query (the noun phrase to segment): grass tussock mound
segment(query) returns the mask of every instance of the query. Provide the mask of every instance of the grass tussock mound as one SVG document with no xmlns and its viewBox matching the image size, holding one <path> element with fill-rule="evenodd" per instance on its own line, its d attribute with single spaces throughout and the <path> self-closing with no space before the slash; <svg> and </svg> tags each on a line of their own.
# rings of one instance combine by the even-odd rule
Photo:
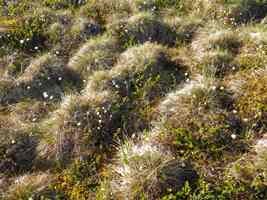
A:
<svg viewBox="0 0 267 200">
<path fill-rule="evenodd" d="M 48 133 L 47 137 L 52 139 L 44 141 L 44 145 L 40 145 L 40 154 L 44 157 L 54 157 L 61 161 L 66 162 L 70 159 L 73 159 L 85 155 L 100 151 L 105 151 L 112 142 L 112 134 L 116 129 L 116 113 L 112 113 L 111 103 L 109 93 L 104 93 L 101 95 L 92 95 L 88 98 L 84 96 L 67 96 L 63 101 L 60 108 L 54 112 L 49 120 L 44 122 L 42 126 L 43 131 Z M 60 121 L 62 123 L 54 123 Z"/>
<path fill-rule="evenodd" d="M 38 0 L 0 1 L 0 199 L 32 199 L 107 200 L 115 199 L 152 200 L 166 200 L 179 199 L 184 200 L 242 199 L 267 200 L 266 185 L 266 132 L 267 128 L 266 71 L 267 57 L 266 0 L 131 0 Z"/>
<path fill-rule="evenodd" d="M 243 45 L 241 49 L 240 50 L 240 54 L 236 55 L 235 62 L 240 68 L 245 70 L 256 69 L 264 68 L 266 65 L 266 52 L 267 39 L 265 35 L 266 31 L 266 29 L 263 25 L 259 24 L 259 25 L 252 26 L 248 26 L 241 29 L 242 35 Z"/>
<path fill-rule="evenodd" d="M 41 197 L 41 192 L 45 193 L 45 188 L 49 185 L 51 180 L 53 179 L 52 174 L 49 174 L 49 172 L 40 172 L 38 173 L 26 174 L 22 176 L 17 177 L 13 184 L 12 185 L 11 189 L 6 193 L 8 193 L 5 197 L 12 200 L 19 199 L 32 198 L 36 198 Z"/>
<path fill-rule="evenodd" d="M 266 135 L 263 135 L 263 138 L 257 140 L 256 144 L 254 145 L 249 153 L 250 154 L 245 155 L 238 160 L 233 163 L 229 166 L 228 174 L 236 180 L 242 183 L 246 186 L 246 189 L 253 193 L 256 191 L 254 190 L 258 191 L 258 197 L 261 198 L 266 196 L 266 141 Z"/>
<path fill-rule="evenodd" d="M 203 56 L 205 52 L 214 50 L 218 49 L 227 50 L 233 53 L 237 53 L 238 49 L 241 45 L 240 39 L 237 34 L 233 30 L 229 29 L 222 29 L 218 28 L 218 25 L 214 24 L 210 24 L 212 25 L 209 25 L 201 31 L 201 32 L 192 43 L 192 48 L 196 53 L 197 58 L 201 59 Z"/>
<path fill-rule="evenodd" d="M 94 71 L 105 70 L 111 69 L 116 60 L 116 56 L 117 58 L 119 53 L 120 49 L 116 40 L 105 35 L 106 36 L 101 36 L 98 38 L 90 40 L 80 48 L 78 52 L 71 58 L 68 64 L 68 67 L 79 74 L 85 79 L 88 79 L 89 77 Z"/>
<path fill-rule="evenodd" d="M 179 71 L 184 69 L 181 69 L 173 63 L 168 56 L 165 51 L 166 49 L 162 46 L 147 42 L 147 43 L 133 47 L 122 53 L 118 60 L 116 65 L 107 73 L 103 72 L 95 73 L 92 77 L 92 81 L 90 82 L 88 88 L 92 87 L 96 89 L 107 89 L 112 90 L 118 93 L 123 96 L 127 96 L 133 95 L 136 91 L 136 89 L 145 89 L 144 94 L 151 92 L 159 87 L 157 92 L 164 92 L 165 89 L 163 85 L 168 85 L 168 83 L 172 83 L 179 82 L 183 77 Z"/>
<path fill-rule="evenodd" d="M 0 166 L 0 173 L 4 174 L 13 175 L 19 174 L 30 170 L 33 166 L 36 155 L 36 150 L 37 142 L 36 138 L 21 130 L 19 131 L 14 131 L 7 129 L 1 129 L 0 138 L 1 136 L 1 148 L 0 155 L 1 159 Z"/>
<path fill-rule="evenodd" d="M 126 47 L 131 45 L 136 44 L 144 43 L 149 41 L 152 42 L 156 42 L 169 45 L 173 45 L 175 41 L 175 34 L 169 26 L 163 22 L 156 16 L 148 12 L 143 12 L 133 16 L 124 20 L 120 20 L 119 22 L 112 25 L 115 28 L 112 28 L 114 33 L 113 33 Z"/>
<path fill-rule="evenodd" d="M 23 74 L 15 81 L 11 83 L 5 91 L 5 94 L 2 95 L 1 102 L 4 103 L 14 103 L 26 98 L 35 98 L 41 100 L 52 100 L 59 99 L 63 92 L 67 82 L 70 88 L 72 83 L 74 87 L 79 84 L 79 80 L 76 74 L 65 68 L 61 60 L 54 56 L 50 54 L 46 54 L 41 56 L 32 62 L 25 70 Z"/>
<path fill-rule="evenodd" d="M 230 1 L 228 4 L 228 11 L 227 16 L 229 20 L 231 20 L 232 23 L 238 24 L 243 23 L 247 23 L 252 21 L 256 21 L 260 20 L 266 16 L 267 7 L 267 3 L 265 0 L 261 1 L 253 0 L 240 0 L 236 1 Z"/>
<path fill-rule="evenodd" d="M 111 167 L 112 168 L 111 191 L 113 198 L 123 199 L 124 198 L 132 199 L 141 198 L 155 199 L 161 196 L 171 188 L 174 192 L 182 188 L 186 181 L 193 183 L 197 178 L 196 172 L 188 166 L 182 162 L 178 162 L 167 150 L 162 149 L 163 147 L 159 144 L 154 143 L 151 141 L 146 141 L 135 144 L 130 141 L 120 148 L 118 152 L 117 159 Z"/>
</svg>

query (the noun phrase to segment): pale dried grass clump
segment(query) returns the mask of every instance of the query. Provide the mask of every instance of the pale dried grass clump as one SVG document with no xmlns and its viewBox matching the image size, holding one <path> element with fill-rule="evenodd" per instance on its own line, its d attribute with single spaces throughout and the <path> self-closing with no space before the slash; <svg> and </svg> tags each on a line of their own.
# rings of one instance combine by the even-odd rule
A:
<svg viewBox="0 0 267 200">
<path fill-rule="evenodd" d="M 73 70 L 80 74 L 81 74 L 84 79 L 88 79 L 88 78 L 94 71 L 111 69 L 117 58 L 120 51 L 120 47 L 119 47 L 115 38 L 109 37 L 105 35 L 90 40 L 82 46 L 74 56 L 69 60 L 68 67 Z"/>
<path fill-rule="evenodd" d="M 48 172 L 34 172 L 36 173 L 27 174 L 17 177 L 16 178 L 9 188 L 8 191 L 5 192 L 4 197 L 11 200 L 23 199 L 38 198 L 38 194 L 45 190 L 54 178 L 53 175 Z"/>
<path fill-rule="evenodd" d="M 202 0 L 194 0 L 190 1 L 186 1 L 182 2 L 183 6 L 184 9 L 188 11 L 187 12 L 200 17 L 204 18 L 204 19 L 212 17 L 216 17 L 218 15 L 222 12 L 223 12 L 223 7 L 218 1 Z"/>
<path fill-rule="evenodd" d="M 260 140 L 258 140 L 254 148 L 255 148 L 255 153 L 256 151 L 257 155 L 255 159 L 255 164 L 256 168 L 264 172 L 265 174 L 267 171 L 267 137 L 266 133 Z M 265 183 L 267 183 L 267 176 L 265 176 Z"/>
<path fill-rule="evenodd" d="M 86 94 L 90 94 L 93 91 L 103 91 L 107 90 L 108 87 L 107 86 L 109 82 L 110 82 L 112 78 L 111 77 L 110 71 L 106 70 L 107 71 L 97 71 L 92 74 L 89 78 L 87 83 L 86 86 L 82 92 L 86 95 Z"/>
<path fill-rule="evenodd" d="M 191 96 L 195 89 L 203 89 L 205 88 L 205 84 L 204 79 L 202 76 L 198 76 L 188 82 L 189 83 L 185 83 L 179 88 L 175 91 L 168 94 L 159 105 L 158 108 L 160 115 L 167 115 L 173 113 L 171 112 L 176 112 L 175 108 L 180 99 L 181 99 L 185 96 Z"/>
<path fill-rule="evenodd" d="M 164 47 L 160 45 L 149 42 L 145 43 L 145 44 L 130 48 L 123 53 L 121 55 L 118 61 L 118 63 L 116 67 L 112 69 L 112 75 L 115 76 L 119 75 L 122 76 L 132 75 L 133 76 L 138 73 L 143 72 L 146 70 L 151 70 L 151 72 L 156 71 L 156 72 L 165 65 L 169 62 L 170 62 L 167 53 L 167 49 Z"/>
<path fill-rule="evenodd" d="M 9 106 L 10 114 L 10 118 L 13 119 L 17 120 L 17 123 L 22 122 L 26 127 L 32 123 L 36 123 L 43 119 L 49 112 L 50 111 L 54 109 L 53 106 L 52 106 L 48 104 L 48 105 L 41 101 L 29 100 L 25 101 L 23 101 Z"/>
<path fill-rule="evenodd" d="M 9 90 L 3 90 L 5 93 L 2 98 L 3 103 L 14 103 L 20 100 L 28 98 L 32 98 L 40 100 L 55 100 L 60 98 L 64 91 L 64 83 L 69 82 L 68 86 L 76 87 L 80 83 L 79 78 L 75 72 L 69 70 L 64 67 L 64 64 L 61 59 L 58 58 L 54 55 L 48 53 L 41 56 L 33 60 L 30 64 L 20 76 L 8 86 Z"/>
<path fill-rule="evenodd" d="M 49 74 L 47 74 L 46 75 L 45 70 L 49 70 L 46 68 L 49 68 L 51 64 L 55 62 L 56 61 L 54 57 L 48 54 L 45 54 L 34 60 L 31 63 L 26 69 L 24 73 L 18 78 L 17 82 L 19 83 L 32 82 L 35 78 L 36 76 L 49 76 Z M 59 63 L 55 63 L 56 68 L 57 67 L 60 67 Z M 42 72 L 42 75 L 41 74 Z"/>
<path fill-rule="evenodd" d="M 266 37 L 267 30 L 266 26 L 265 26 L 261 24 L 258 24 L 253 26 L 251 25 L 247 25 L 249 26 L 242 27 L 240 31 L 241 31 L 242 36 L 247 37 L 248 40 L 246 44 L 251 44 L 251 43 L 255 45 L 267 45 L 267 35 Z"/>
<path fill-rule="evenodd" d="M 127 142 L 119 148 L 116 159 L 115 160 L 111 167 L 111 183 L 110 181 L 112 197 L 118 199 L 137 199 L 143 197 L 150 199 L 155 199 L 159 198 L 167 192 L 168 190 L 177 191 L 182 188 L 185 182 L 187 181 L 191 183 L 195 181 L 197 177 L 196 173 L 193 169 L 181 162 L 180 162 L 173 157 L 171 153 L 160 144 L 153 140 L 153 134 L 143 138 L 143 140 L 136 144 L 131 141 Z"/>
<path fill-rule="evenodd" d="M 49 119 L 42 124 L 42 129 L 45 134 L 46 138 L 42 141 L 38 147 L 39 156 L 43 158 L 60 160 L 64 163 L 74 158 L 92 153 L 98 150 L 104 150 L 112 141 L 112 134 L 115 130 L 116 124 L 115 120 L 116 116 L 111 110 L 112 102 L 112 96 L 107 92 L 103 92 L 100 94 L 92 92 L 83 96 L 75 95 L 71 95 L 64 98 L 58 110 L 54 111 Z"/>
<path fill-rule="evenodd" d="M 195 54 L 195 59 L 201 61 L 202 61 L 204 57 L 207 52 L 212 51 L 219 49 L 228 51 L 234 54 L 236 54 L 238 50 L 241 45 L 241 42 L 238 33 L 230 29 L 219 27 L 219 25 L 213 23 L 208 25 L 201 30 L 199 32 L 196 37 L 193 41 L 192 44 L 192 48 Z"/>
<path fill-rule="evenodd" d="M 256 24 L 258 25 L 248 25 L 240 28 L 239 33 L 240 31 L 240 37 L 242 40 L 243 45 L 242 46 L 239 51 L 239 54 L 236 56 L 235 61 L 240 68 L 245 70 L 256 69 L 264 68 L 267 64 L 267 30 L 265 26 L 261 24 Z"/>
<path fill-rule="evenodd" d="M 168 127 L 179 128 L 183 128 L 190 131 L 194 132 L 202 127 L 203 125 L 209 127 L 215 126 L 219 126 L 224 123 L 231 124 L 230 126 L 235 130 L 238 126 L 238 120 L 235 116 L 234 118 L 229 111 L 233 110 L 233 100 L 231 97 L 231 93 L 221 86 L 216 83 L 209 82 L 205 80 L 198 80 L 194 79 L 190 82 L 185 84 L 184 87 L 180 88 L 175 92 L 169 94 L 159 105 L 157 109 L 159 115 L 158 119 L 161 124 Z"/>
<path fill-rule="evenodd" d="M 267 24 L 267 16 L 265 17 L 261 20 L 261 24 Z"/>
</svg>

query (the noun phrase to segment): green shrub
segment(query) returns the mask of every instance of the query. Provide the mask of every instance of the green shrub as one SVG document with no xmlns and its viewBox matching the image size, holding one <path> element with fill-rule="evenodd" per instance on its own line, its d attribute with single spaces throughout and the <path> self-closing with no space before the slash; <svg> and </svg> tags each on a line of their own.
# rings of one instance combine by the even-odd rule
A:
<svg viewBox="0 0 267 200">
<path fill-rule="evenodd" d="M 32 11 L 34 7 L 36 2 L 38 1 L 34 0 L 30 2 L 27 0 L 22 0 L 20 1 L 13 1 L 6 3 L 3 2 L 5 1 L 1 1 L 1 7 L 4 9 L 3 14 L 3 15 L 14 16 L 23 16 L 23 15 L 28 13 Z"/>
<path fill-rule="evenodd" d="M 185 185 L 182 190 L 176 193 L 172 193 L 163 197 L 162 200 L 175 200 L 179 199 L 184 200 L 193 200 L 197 199 L 206 200 L 212 200 L 216 199 L 220 200 L 237 199 L 241 196 L 245 189 L 242 185 L 239 185 L 233 181 L 229 180 L 219 183 L 215 185 L 210 184 L 206 181 L 202 180 L 199 180 L 198 184 L 196 188 L 196 189 L 191 188 L 188 184 Z"/>
<path fill-rule="evenodd" d="M 266 167 L 266 140 L 267 142 L 266 137 L 264 134 L 263 138 L 258 140 L 256 144 L 250 152 L 231 164 L 228 171 L 227 170 L 228 175 L 234 179 L 237 182 L 241 183 L 244 187 L 247 192 L 248 199 L 264 199 L 267 197 L 266 190 L 266 180 L 267 182 L 266 172 L 267 168 Z"/>
<path fill-rule="evenodd" d="M 240 116 L 251 126 L 249 127 L 258 131 L 261 130 L 266 130 L 267 110 L 266 103 L 267 99 L 266 92 L 266 87 L 265 87 L 267 79 L 266 78 L 266 73 L 263 69 L 263 73 L 261 70 L 260 73 L 253 76 L 243 76 L 243 80 L 245 80 L 245 83 L 241 86 L 240 91 L 240 95 L 236 102 L 236 109 L 240 111 Z"/>
<path fill-rule="evenodd" d="M 80 38 L 82 40 L 86 39 L 91 38 L 101 33 L 103 28 L 102 29 L 101 25 L 94 21 L 84 17 L 76 18 L 70 30 L 70 34 L 74 37 Z"/>
<path fill-rule="evenodd" d="M 63 36 L 65 31 L 64 30 L 64 26 L 60 23 L 56 22 L 48 26 L 47 31 L 46 30 L 45 34 L 50 42 L 50 43 L 55 44 L 56 44 L 61 41 L 61 40 Z"/>
<path fill-rule="evenodd" d="M 237 156 L 242 153 L 247 151 L 248 147 L 243 139 L 245 138 L 242 128 L 242 123 L 240 119 L 232 114 L 233 102 L 229 93 L 218 88 L 217 90 L 200 88 L 195 88 L 190 94 L 172 95 L 168 97 L 164 104 L 160 106 L 160 114 L 159 120 L 164 123 L 161 138 L 163 142 L 172 146 L 176 153 L 183 157 L 192 159 L 196 162 L 200 161 L 202 157 L 209 156 L 205 159 L 218 160 L 223 154 L 225 159 L 228 159 L 227 152 Z"/>
<path fill-rule="evenodd" d="M 66 169 L 59 175 L 56 178 L 50 186 L 50 190 L 57 194 L 60 199 L 65 198 L 72 200 L 76 200 L 79 199 L 84 200 L 91 199 L 95 199 L 95 194 L 98 187 L 99 187 L 100 181 L 99 173 L 100 161 L 93 157 L 85 158 L 83 160 L 76 160 Z M 47 197 L 46 195 L 42 195 L 43 197 Z"/>
<path fill-rule="evenodd" d="M 241 69 L 246 70 L 256 69 L 257 70 L 266 66 L 267 48 L 267 38 L 266 36 L 267 30 L 265 26 L 261 24 L 256 24 L 258 25 L 249 25 L 244 27 L 240 29 L 242 41 L 243 44 L 238 55 L 237 55 L 235 59 L 235 63 L 240 66 Z"/>
</svg>

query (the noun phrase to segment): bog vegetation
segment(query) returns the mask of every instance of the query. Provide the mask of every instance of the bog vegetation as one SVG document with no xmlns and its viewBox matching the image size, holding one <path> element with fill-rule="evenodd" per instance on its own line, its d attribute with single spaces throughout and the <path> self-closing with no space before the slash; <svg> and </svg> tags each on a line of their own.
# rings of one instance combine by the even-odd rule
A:
<svg viewBox="0 0 267 200">
<path fill-rule="evenodd" d="M 267 200 L 267 0 L 41 0 L 0 0 L 0 199 L 7 200 L 192 200 Z"/>
</svg>

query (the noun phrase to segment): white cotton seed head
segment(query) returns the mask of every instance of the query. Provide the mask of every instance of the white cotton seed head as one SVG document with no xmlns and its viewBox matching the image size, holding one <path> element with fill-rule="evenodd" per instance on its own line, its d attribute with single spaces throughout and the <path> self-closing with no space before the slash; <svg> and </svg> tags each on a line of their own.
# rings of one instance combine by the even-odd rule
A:
<svg viewBox="0 0 267 200">
<path fill-rule="evenodd" d="M 49 97 L 49 96 L 47 92 L 43 92 L 43 96 L 45 99 Z"/>
</svg>

